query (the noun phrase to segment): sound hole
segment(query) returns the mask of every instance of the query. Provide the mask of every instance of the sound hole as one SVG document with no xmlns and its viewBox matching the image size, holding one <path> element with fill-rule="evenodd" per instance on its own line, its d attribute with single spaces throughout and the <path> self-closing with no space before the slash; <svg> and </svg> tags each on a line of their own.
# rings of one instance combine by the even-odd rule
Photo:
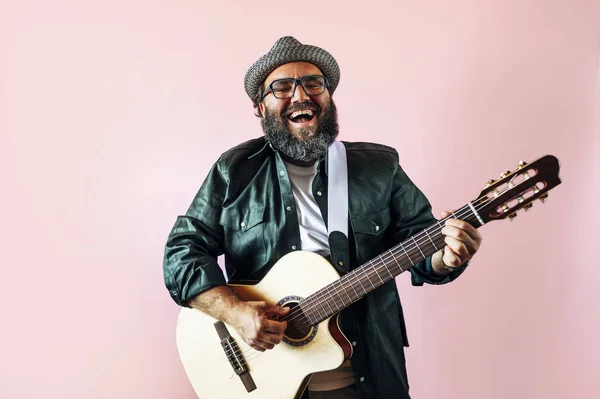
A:
<svg viewBox="0 0 600 399">
<path fill-rule="evenodd" d="M 317 326 L 312 326 L 310 322 L 299 305 L 299 303 L 302 298 L 294 296 L 295 297 L 287 297 L 279 301 L 278 305 L 284 307 L 290 307 L 290 313 L 283 320 L 287 320 L 288 324 L 283 340 L 283 341 L 294 346 L 301 346 L 306 344 L 313 340 L 316 335 L 318 328 Z"/>
</svg>

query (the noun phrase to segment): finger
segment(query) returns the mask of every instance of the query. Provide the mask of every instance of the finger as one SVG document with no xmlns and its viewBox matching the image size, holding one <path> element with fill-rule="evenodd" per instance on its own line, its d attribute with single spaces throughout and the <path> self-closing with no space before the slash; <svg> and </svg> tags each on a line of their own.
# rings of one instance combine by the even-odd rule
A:
<svg viewBox="0 0 600 399">
<path fill-rule="evenodd" d="M 442 233 L 447 237 L 450 237 L 455 239 L 464 243 L 470 251 L 475 252 L 478 246 L 478 245 L 475 241 L 468 233 L 461 229 L 457 227 L 453 226 L 446 226 L 442 229 Z"/>
<path fill-rule="evenodd" d="M 454 212 L 454 210 L 449 210 L 451 211 L 445 211 L 441 212 L 441 217 L 444 218 L 445 218 L 453 214 Z"/>
<path fill-rule="evenodd" d="M 272 349 L 275 345 L 266 341 L 262 340 L 255 340 L 253 345 L 259 347 L 261 352 L 267 350 Z"/>
<path fill-rule="evenodd" d="M 265 340 L 261 340 L 263 341 L 260 341 L 259 345 L 268 350 L 273 349 L 275 346 L 275 344 Z"/>
<path fill-rule="evenodd" d="M 263 310 L 263 311 L 266 315 L 273 316 L 283 316 L 289 313 L 290 309 L 289 307 L 282 307 L 275 305 L 269 305 L 271 306 L 266 306 Z"/>
<path fill-rule="evenodd" d="M 260 341 L 268 346 L 270 345 L 271 347 L 270 348 L 265 346 L 267 349 L 271 349 L 272 347 L 273 346 L 279 344 L 283 338 L 283 333 L 279 334 L 276 334 L 263 332 L 264 333 L 259 334 L 259 341 Z"/>
<path fill-rule="evenodd" d="M 256 339 L 247 339 L 249 340 L 244 339 L 245 342 L 253 349 L 261 352 L 265 351 L 265 348 L 259 344 L 261 343 Z"/>
<path fill-rule="evenodd" d="M 250 347 L 257 351 L 262 352 L 264 352 L 266 349 L 260 346 L 252 344 L 251 346 L 250 344 Z"/>
<path fill-rule="evenodd" d="M 283 316 L 287 315 L 290 311 L 290 307 L 278 307 L 279 316 Z"/>
<path fill-rule="evenodd" d="M 478 230 L 469 223 L 462 220 L 454 219 L 448 219 L 445 223 L 446 226 L 450 226 L 455 227 L 463 231 L 474 241 L 481 240 L 481 236 Z"/>
<path fill-rule="evenodd" d="M 470 258 L 471 254 L 470 252 L 464 243 L 452 237 L 446 237 L 445 240 L 447 247 L 462 260 L 464 261 Z"/>
<path fill-rule="evenodd" d="M 266 333 L 260 329 L 253 338 L 249 338 L 245 340 L 247 344 L 251 346 L 252 348 L 262 352 L 268 349 L 272 349 L 277 342 L 277 337 L 270 337 L 275 334 Z"/>
<path fill-rule="evenodd" d="M 287 327 L 287 321 L 279 321 L 271 320 L 264 318 L 266 319 L 263 319 L 260 326 L 262 330 L 277 334 L 282 333 L 284 332 Z"/>
<path fill-rule="evenodd" d="M 462 259 L 449 247 L 447 245 L 444 249 L 444 253 L 442 259 L 444 264 L 450 267 L 458 267 L 463 264 Z"/>
</svg>

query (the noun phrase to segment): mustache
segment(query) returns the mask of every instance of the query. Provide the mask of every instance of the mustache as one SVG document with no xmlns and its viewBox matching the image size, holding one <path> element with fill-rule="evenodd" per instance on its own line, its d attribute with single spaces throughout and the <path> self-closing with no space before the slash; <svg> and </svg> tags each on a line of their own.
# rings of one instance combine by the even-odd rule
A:
<svg viewBox="0 0 600 399">
<path fill-rule="evenodd" d="M 296 111 L 301 110 L 308 109 L 312 111 L 317 115 L 321 113 L 321 107 L 317 104 L 313 102 L 309 101 L 304 101 L 306 102 L 292 104 L 288 107 L 285 110 L 282 114 L 282 117 L 286 118 L 289 115 Z"/>
</svg>

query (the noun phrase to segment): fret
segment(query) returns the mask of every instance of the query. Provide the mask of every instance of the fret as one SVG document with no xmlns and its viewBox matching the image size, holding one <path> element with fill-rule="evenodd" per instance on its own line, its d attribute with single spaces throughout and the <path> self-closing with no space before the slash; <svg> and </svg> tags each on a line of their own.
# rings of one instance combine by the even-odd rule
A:
<svg viewBox="0 0 600 399">
<path fill-rule="evenodd" d="M 391 250 L 389 251 L 392 256 L 394 260 L 397 264 L 400 269 L 400 273 L 404 272 L 405 271 L 402 267 L 400 263 L 395 256 L 393 252 L 393 250 Z"/>
<path fill-rule="evenodd" d="M 405 245 L 400 244 L 399 245 L 406 255 L 408 259 L 412 265 L 413 267 L 415 264 L 410 257 L 404 246 Z"/>
<path fill-rule="evenodd" d="M 349 300 L 349 303 L 352 303 L 353 301 L 346 288 L 343 284 L 342 281 L 342 279 L 340 279 L 338 284 L 340 285 L 343 291 L 347 296 Z"/>
<path fill-rule="evenodd" d="M 426 258 L 425 254 L 424 254 L 419 245 L 416 241 L 414 236 L 413 234 L 412 239 L 416 246 L 419 251 L 423 257 L 424 258 Z"/>
<path fill-rule="evenodd" d="M 340 284 L 339 280 L 338 280 L 331 284 L 335 291 L 335 294 L 339 300 L 340 301 L 334 301 L 335 306 L 336 304 L 337 309 L 336 311 L 343 309 L 343 303 L 341 308 L 339 302 L 343 301 L 342 300 L 340 293 L 339 295 L 338 287 L 336 286 L 340 285 Z"/>
<path fill-rule="evenodd" d="M 341 305 L 340 309 L 344 309 L 347 305 L 345 304 L 350 302 L 352 301 L 352 300 L 346 289 L 346 288 L 342 283 L 342 279 L 335 281 L 336 287 L 336 292 L 338 293 L 338 297 L 341 303 Z M 348 299 L 348 301 L 343 297 L 342 292 Z"/>
<path fill-rule="evenodd" d="M 307 317 L 311 323 L 312 324 L 317 324 L 318 320 L 314 315 L 313 312 L 309 312 L 305 313 L 307 315 Z"/>
<path fill-rule="evenodd" d="M 375 267 L 375 265 L 374 265 L 372 260 L 370 261 L 369 261 L 372 267 L 375 272 L 375 273 L 380 280 L 383 285 L 384 283 L 384 282 L 379 273 Z"/>
<path fill-rule="evenodd" d="M 361 280 L 358 276 L 357 274 L 357 279 L 362 288 L 364 293 L 363 292 L 363 296 L 367 291 L 364 287 Z M 357 270 L 361 270 L 362 268 L 361 269 L 357 269 Z M 364 270 L 363 271 L 364 273 Z M 354 283 L 353 284 L 354 286 Z"/>
<path fill-rule="evenodd" d="M 317 311 L 318 314 L 320 319 L 323 320 L 324 318 L 319 311 L 319 309 L 317 305 L 321 306 L 318 296 L 314 296 L 316 297 L 314 298 L 317 302 L 315 303 L 313 308 Z M 325 315 L 325 312 L 324 313 Z"/>
<path fill-rule="evenodd" d="M 387 265 L 383 259 L 381 255 L 379 255 L 379 258 L 381 262 L 382 262 L 385 267 L 386 270 L 389 274 L 391 279 L 394 279 L 394 275 L 391 272 L 387 266 Z"/>
<path fill-rule="evenodd" d="M 443 234 L 442 231 L 443 227 L 439 220 L 438 219 L 437 223 L 440 227 L 440 233 L 438 234 Z"/>
<path fill-rule="evenodd" d="M 329 290 L 329 285 L 325 287 L 325 288 L 330 297 L 333 301 L 331 302 L 335 303 L 335 301 L 331 295 L 330 291 Z M 330 304 L 328 300 L 326 299 L 324 299 L 325 303 L 329 306 L 331 313 L 334 313 L 333 309 L 332 309 Z"/>
<path fill-rule="evenodd" d="M 370 278 L 366 269 L 365 267 L 364 272 L 364 273 L 367 278 L 368 281 L 369 279 L 369 282 L 373 288 L 374 289 L 376 288 Z M 367 292 L 368 291 L 365 291 L 365 295 Z"/>
<path fill-rule="evenodd" d="M 360 296 L 354 287 L 354 283 L 352 282 L 350 282 L 350 286 L 353 290 L 355 293 L 357 297 L 357 301 L 360 297 Z M 356 275 L 354 274 L 357 274 L 353 272 L 352 274 Z"/>
<path fill-rule="evenodd" d="M 427 236 L 431 242 L 437 253 L 438 250 L 439 252 L 439 250 L 435 244 L 435 243 L 432 239 L 427 231 L 427 229 L 424 230 L 424 231 Z"/>
<path fill-rule="evenodd" d="M 298 306 L 299 306 L 302 312 L 306 317 L 310 323 L 311 325 L 315 325 L 318 321 L 317 319 L 312 317 L 313 315 L 312 309 L 306 309 L 305 306 L 309 300 L 304 300 L 300 302 Z"/>
</svg>

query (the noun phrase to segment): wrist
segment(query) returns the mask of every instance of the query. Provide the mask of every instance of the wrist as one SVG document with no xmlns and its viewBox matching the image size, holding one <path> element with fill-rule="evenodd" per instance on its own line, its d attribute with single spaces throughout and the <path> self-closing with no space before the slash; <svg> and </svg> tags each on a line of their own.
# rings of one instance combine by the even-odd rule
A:
<svg viewBox="0 0 600 399">
<path fill-rule="evenodd" d="M 446 265 L 443 260 L 443 250 L 441 250 L 432 255 L 431 262 L 432 269 L 435 275 L 442 276 L 450 274 L 451 268 Z"/>
</svg>

